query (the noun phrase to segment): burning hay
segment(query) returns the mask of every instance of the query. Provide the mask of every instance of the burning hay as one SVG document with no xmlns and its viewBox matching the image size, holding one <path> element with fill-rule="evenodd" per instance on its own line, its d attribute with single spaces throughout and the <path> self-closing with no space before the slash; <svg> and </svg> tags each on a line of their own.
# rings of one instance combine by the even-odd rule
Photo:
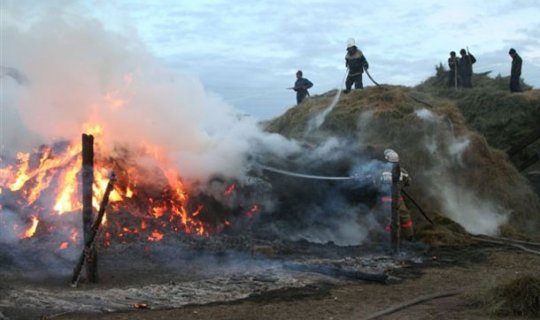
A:
<svg viewBox="0 0 540 320">
<path fill-rule="evenodd" d="M 119 172 L 118 181 L 110 197 L 111 207 L 104 219 L 102 245 L 107 246 L 114 242 L 125 243 L 136 239 L 150 241 L 159 241 L 171 234 L 186 234 L 205 235 L 222 231 L 236 218 L 230 209 L 237 205 L 242 186 L 238 183 L 222 181 L 218 183 L 212 183 L 213 190 L 222 202 L 212 205 L 211 200 L 203 201 L 201 197 L 192 199 L 178 172 L 147 150 L 131 151 L 120 149 L 115 152 L 115 156 L 103 157 L 99 149 L 94 184 L 93 205 L 97 211 L 106 183 L 106 173 L 112 170 Z M 7 213 L 0 216 L 0 224 L 10 232 L 2 235 L 6 240 L 15 238 L 28 239 L 39 235 L 41 239 L 46 238 L 56 245 L 57 250 L 64 250 L 80 241 L 79 213 L 81 208 L 79 180 L 81 176 L 80 146 L 74 143 L 58 143 L 52 146 L 44 146 L 35 153 L 19 153 L 16 160 L 2 168 L 1 186 L 2 210 Z M 243 203 L 245 207 L 238 213 L 253 217 L 258 211 L 256 202 L 250 205 Z M 141 167 L 141 159 L 145 159 L 146 165 Z M 14 217 L 9 212 L 18 213 Z M 154 166 L 147 166 L 151 161 Z"/>
</svg>

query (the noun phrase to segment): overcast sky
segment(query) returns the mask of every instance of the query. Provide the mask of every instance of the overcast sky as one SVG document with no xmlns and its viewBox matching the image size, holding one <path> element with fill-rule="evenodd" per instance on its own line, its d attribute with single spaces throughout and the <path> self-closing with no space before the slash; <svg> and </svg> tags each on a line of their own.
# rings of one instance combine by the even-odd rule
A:
<svg viewBox="0 0 540 320">
<path fill-rule="evenodd" d="M 373 1 L 308 1 L 304 0 L 272 1 L 149 0 L 143 1 L 128 0 L 90 1 L 79 2 L 56 0 L 38 1 L 41 8 L 35 8 L 37 14 L 44 8 L 62 5 L 77 14 L 96 18 L 115 32 L 136 32 L 154 55 L 170 68 L 199 78 L 206 89 L 222 96 L 224 100 L 246 113 L 264 120 L 279 115 L 295 104 L 295 92 L 285 89 L 293 85 L 296 71 L 302 68 L 305 77 L 314 83 L 311 93 L 316 95 L 341 86 L 345 72 L 344 57 L 347 39 L 353 37 L 369 61 L 371 74 L 377 82 L 400 85 L 415 85 L 434 73 L 434 66 L 447 60 L 449 51 L 468 47 L 478 60 L 474 67 L 476 72 L 493 70 L 493 75 L 508 75 L 511 61 L 508 55 L 509 48 L 514 47 L 524 60 L 523 78 L 536 88 L 540 87 L 540 0 L 449 1 L 395 0 Z M 36 1 L 20 1 L 33 8 Z M 367 78 L 363 83 L 371 85 Z"/>
</svg>

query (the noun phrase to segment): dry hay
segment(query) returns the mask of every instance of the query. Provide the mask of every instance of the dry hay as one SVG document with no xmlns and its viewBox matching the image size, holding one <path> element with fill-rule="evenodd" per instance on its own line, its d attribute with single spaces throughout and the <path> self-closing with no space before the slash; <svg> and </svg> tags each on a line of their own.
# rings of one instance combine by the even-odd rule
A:
<svg viewBox="0 0 540 320">
<path fill-rule="evenodd" d="M 403 87 L 372 87 L 362 90 L 356 90 L 346 95 L 342 94 L 338 103 L 318 129 L 309 131 L 310 120 L 329 106 L 336 91 L 313 97 L 289 110 L 284 115 L 266 123 L 266 130 L 313 144 L 321 142 L 331 136 L 347 139 L 359 149 L 369 150 L 379 157 L 384 148 L 393 147 L 400 155 L 402 165 L 408 170 L 414 181 L 407 191 L 431 217 L 440 212 L 444 216 L 443 204 L 446 190 L 438 187 L 446 184 L 469 192 L 481 199 L 487 199 L 510 216 L 508 224 L 502 228 L 502 232 L 536 234 L 540 224 L 540 200 L 527 181 L 508 160 L 505 153 L 489 146 L 484 136 L 468 128 L 460 109 L 449 99 L 433 97 L 426 93 Z M 431 235 L 435 242 L 460 242 L 461 236 L 443 235 L 449 229 L 444 228 Z M 460 143 L 468 144 L 459 155 L 452 150 Z M 422 114 L 431 114 L 432 120 L 428 121 L 418 113 L 423 109 Z M 413 209 L 414 220 L 421 221 L 418 211 Z M 427 102 L 432 108 L 417 99 Z"/>
<path fill-rule="evenodd" d="M 509 282 L 496 286 L 482 296 L 476 298 L 480 304 L 484 305 L 489 310 L 490 314 L 500 316 L 513 316 L 536 317 L 540 317 L 540 278 L 528 275 L 522 276 Z"/>
<path fill-rule="evenodd" d="M 434 223 L 433 225 L 424 223 L 422 223 L 415 228 L 415 236 L 417 240 L 427 243 L 434 247 L 441 246 L 463 245 L 470 244 L 471 240 L 468 234 L 463 227 L 450 219 L 438 214 L 431 218 Z"/>
</svg>

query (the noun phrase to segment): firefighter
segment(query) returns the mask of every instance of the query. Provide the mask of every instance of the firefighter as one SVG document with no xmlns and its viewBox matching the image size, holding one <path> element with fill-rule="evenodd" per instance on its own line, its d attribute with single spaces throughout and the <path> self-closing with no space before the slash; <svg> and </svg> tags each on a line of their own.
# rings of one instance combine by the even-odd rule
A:
<svg viewBox="0 0 540 320">
<path fill-rule="evenodd" d="M 476 58 L 470 53 L 464 49 L 460 50 L 461 57 L 459 61 L 459 67 L 461 78 L 463 88 L 472 88 L 472 81 L 473 69 L 472 65 L 476 62 Z"/>
<path fill-rule="evenodd" d="M 349 70 L 345 83 L 346 87 L 345 93 L 349 93 L 354 82 L 355 89 L 363 89 L 362 74 L 365 68 L 367 70 L 369 66 L 367 61 L 365 57 L 362 52 L 356 47 L 354 38 L 349 38 L 347 45 L 347 53 L 345 57 L 346 62 L 346 66 Z"/>
<path fill-rule="evenodd" d="M 522 60 L 514 48 L 509 49 L 509 55 L 511 56 L 512 60 L 511 68 L 510 91 L 513 92 L 520 92 L 522 91 L 520 87 L 520 80 L 522 65 Z"/>
<path fill-rule="evenodd" d="M 448 86 L 457 88 L 461 83 L 459 73 L 459 60 L 456 55 L 456 51 L 451 51 L 448 60 L 449 71 L 448 76 Z"/>
<path fill-rule="evenodd" d="M 290 88 L 296 91 L 297 104 L 300 104 L 309 94 L 308 89 L 312 87 L 313 83 L 307 79 L 303 77 L 303 72 L 299 69 L 296 74 L 297 81 L 296 79 L 294 86 L 294 87 Z"/>
<path fill-rule="evenodd" d="M 398 208 L 400 223 L 401 237 L 409 241 L 413 240 L 414 231 L 413 228 L 413 223 L 408 209 L 405 203 L 402 195 L 399 196 Z M 395 164 L 399 164 L 399 155 L 393 149 L 386 149 L 384 153 L 385 160 L 388 162 L 390 169 Z M 405 169 L 400 167 L 400 176 L 398 186 L 400 190 L 404 187 L 409 185 L 411 179 Z M 392 172 L 387 170 L 382 173 L 381 181 L 382 179 L 383 184 L 387 186 L 386 191 L 391 190 L 390 186 L 392 183 Z M 391 205 L 392 198 L 388 193 L 381 198 L 384 207 L 385 206 Z"/>
</svg>

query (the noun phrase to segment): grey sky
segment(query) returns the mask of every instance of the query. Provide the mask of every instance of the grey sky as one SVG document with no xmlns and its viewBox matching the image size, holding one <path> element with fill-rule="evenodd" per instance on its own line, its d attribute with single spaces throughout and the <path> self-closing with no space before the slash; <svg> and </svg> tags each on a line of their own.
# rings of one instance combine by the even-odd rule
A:
<svg viewBox="0 0 540 320">
<path fill-rule="evenodd" d="M 217 93 L 226 101 L 246 113 L 262 119 L 278 116 L 295 103 L 294 92 L 285 89 L 293 84 L 296 70 L 302 69 L 305 76 L 315 84 L 310 93 L 318 94 L 341 86 L 345 70 L 344 63 L 345 45 L 348 38 L 353 37 L 370 62 L 370 74 L 379 82 L 400 85 L 415 85 L 434 73 L 434 66 L 447 60 L 449 51 L 468 47 L 478 60 L 475 72 L 493 70 L 493 75 L 508 75 L 510 67 L 509 48 L 514 46 L 524 61 L 523 78 L 537 88 L 540 83 L 540 2 L 533 0 L 510 0 L 486 1 L 454 0 L 450 1 L 388 0 L 374 2 L 360 1 L 222 1 L 182 1 L 175 0 L 141 1 L 126 0 L 104 1 L 79 2 L 76 6 L 69 1 L 64 4 L 74 6 L 74 11 L 96 17 L 110 29 L 137 32 L 152 53 L 172 69 L 198 77 L 207 90 Z"/>
</svg>

